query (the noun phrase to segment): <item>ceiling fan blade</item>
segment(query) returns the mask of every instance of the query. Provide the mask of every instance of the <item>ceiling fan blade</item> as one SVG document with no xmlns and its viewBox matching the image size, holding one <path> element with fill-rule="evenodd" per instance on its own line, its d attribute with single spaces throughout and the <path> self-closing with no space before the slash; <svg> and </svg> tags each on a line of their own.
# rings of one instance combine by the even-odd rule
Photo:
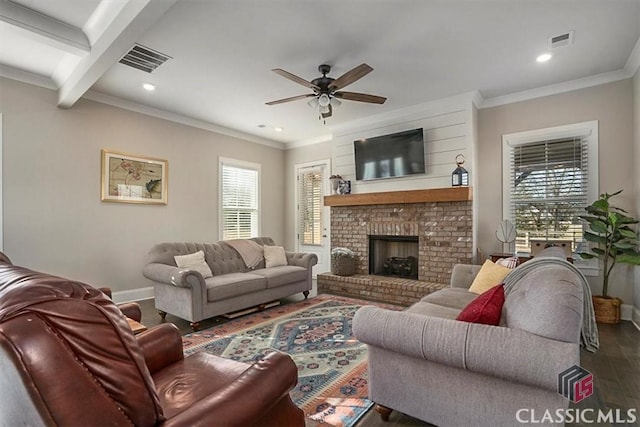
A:
<svg viewBox="0 0 640 427">
<path fill-rule="evenodd" d="M 317 96 L 314 94 L 307 94 L 303 95 L 300 95 L 292 97 L 282 99 L 269 102 L 266 102 L 266 105 L 274 105 L 288 102 L 306 98 Z"/>
<path fill-rule="evenodd" d="M 374 69 L 365 63 L 363 63 L 342 75 L 329 84 L 328 88 L 332 90 L 338 90 L 348 85 L 353 83 L 372 71 Z"/>
<path fill-rule="evenodd" d="M 378 104 L 382 104 L 388 99 L 384 97 L 367 94 L 353 92 L 349 92 L 339 91 L 341 92 L 336 92 L 332 95 L 338 98 L 354 101 L 372 103 Z"/>
<path fill-rule="evenodd" d="M 286 71 L 278 68 L 279 69 L 272 69 L 272 71 L 292 81 L 317 91 L 321 90 L 318 86 L 293 74 Z"/>
</svg>

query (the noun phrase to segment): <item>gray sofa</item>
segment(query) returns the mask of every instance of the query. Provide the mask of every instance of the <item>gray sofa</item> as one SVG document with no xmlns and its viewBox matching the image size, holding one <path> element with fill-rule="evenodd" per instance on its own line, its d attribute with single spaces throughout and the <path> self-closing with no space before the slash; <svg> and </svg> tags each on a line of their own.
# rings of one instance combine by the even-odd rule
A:
<svg viewBox="0 0 640 427">
<path fill-rule="evenodd" d="M 168 313 L 189 321 L 194 330 L 198 330 L 201 320 L 259 305 L 301 292 L 307 297 L 312 287 L 312 268 L 317 262 L 316 254 L 285 252 L 288 265 L 266 268 L 263 260 L 255 269 L 249 269 L 238 252 L 227 243 L 221 241 L 216 243 L 162 243 L 154 246 L 149 252 L 148 263 L 143 270 L 143 275 L 153 282 L 155 294 L 155 305 L 162 317 Z M 201 250 L 205 253 L 205 261 L 214 276 L 206 279 L 197 271 L 177 267 L 174 257 L 194 253 Z M 249 239 L 261 245 L 275 246 L 273 240 L 267 237 Z"/>
<path fill-rule="evenodd" d="M 481 266 L 454 265 L 450 286 L 427 296 L 403 312 L 386 310 L 371 306 L 362 307 L 353 318 L 353 331 L 358 340 L 369 345 L 369 363 L 370 399 L 379 404 L 376 408 L 385 420 L 394 409 L 438 426 L 517 426 L 517 410 L 526 409 L 519 414 L 526 419 L 534 412 L 539 420 L 548 409 L 555 416 L 555 410 L 568 408 L 569 400 L 557 392 L 558 374 L 580 362 L 580 338 L 583 325 L 583 298 L 586 292 L 581 277 L 565 260 L 549 266 L 540 259 L 528 268 L 507 293 L 499 326 L 491 326 L 455 320 L 461 310 L 477 296 L 467 290 Z"/>
</svg>

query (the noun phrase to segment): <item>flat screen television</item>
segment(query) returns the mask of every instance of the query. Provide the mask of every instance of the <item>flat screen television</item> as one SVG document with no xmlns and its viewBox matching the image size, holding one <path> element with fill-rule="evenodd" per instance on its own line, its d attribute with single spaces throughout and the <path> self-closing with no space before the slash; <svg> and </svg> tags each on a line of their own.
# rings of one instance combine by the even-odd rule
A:
<svg viewBox="0 0 640 427">
<path fill-rule="evenodd" d="M 354 141 L 354 148 L 356 172 L 356 180 L 369 180 L 398 177 L 425 173 L 425 163 L 423 129 L 421 128 L 402 132 Z"/>
</svg>

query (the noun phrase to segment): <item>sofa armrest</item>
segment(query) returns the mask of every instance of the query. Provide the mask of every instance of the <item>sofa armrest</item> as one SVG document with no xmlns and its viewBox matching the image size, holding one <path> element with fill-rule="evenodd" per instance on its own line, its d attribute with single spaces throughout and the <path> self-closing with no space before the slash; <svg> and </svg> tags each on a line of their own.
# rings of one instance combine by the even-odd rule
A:
<svg viewBox="0 0 640 427">
<path fill-rule="evenodd" d="M 178 426 L 205 427 L 213 425 L 232 427 L 238 427 L 251 425 L 288 393 L 297 384 L 297 367 L 290 357 L 283 353 L 275 352 L 269 354 L 263 359 L 253 364 L 243 373 L 224 388 L 201 400 L 186 410 L 165 422 L 163 426 L 167 427 Z"/>
<path fill-rule="evenodd" d="M 182 340 L 179 330 L 173 323 L 164 323 L 151 328 L 135 336 L 141 349 L 147 366 L 151 374 L 152 374 L 173 363 L 184 359 Z"/>
<path fill-rule="evenodd" d="M 481 268 L 482 267 L 478 265 L 462 264 L 455 264 L 452 271 L 450 282 L 450 286 L 454 288 L 463 288 L 468 289 L 471 285 L 476 276 Z"/>
<path fill-rule="evenodd" d="M 371 306 L 364 306 L 357 311 L 353 320 L 353 331 L 358 340 L 372 346 L 441 364 L 482 374 L 553 390 L 557 388 L 557 374 L 579 362 L 579 344 L 552 340 L 520 330 L 504 327 L 477 324 L 404 312 L 391 311 Z"/>
<path fill-rule="evenodd" d="M 205 283 L 204 279 L 200 273 L 194 270 L 176 267 L 170 265 L 159 263 L 148 263 L 143 269 L 143 275 L 147 278 L 156 282 L 182 287 L 193 288 L 198 286 L 205 288 Z"/>
<path fill-rule="evenodd" d="M 286 252 L 287 261 L 288 265 L 298 266 L 303 267 L 307 269 L 311 269 L 315 265 L 317 264 L 318 259 L 316 254 L 310 253 Z"/>
</svg>

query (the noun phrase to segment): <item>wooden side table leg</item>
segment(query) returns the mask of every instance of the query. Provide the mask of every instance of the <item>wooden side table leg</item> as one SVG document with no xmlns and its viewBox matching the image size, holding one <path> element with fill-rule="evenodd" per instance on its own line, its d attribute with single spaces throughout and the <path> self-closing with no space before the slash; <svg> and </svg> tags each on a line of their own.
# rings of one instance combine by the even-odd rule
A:
<svg viewBox="0 0 640 427">
<path fill-rule="evenodd" d="M 165 320 L 166 318 L 167 313 L 163 311 L 159 310 L 158 309 L 158 313 L 162 320 Z"/>
<path fill-rule="evenodd" d="M 389 421 L 389 417 L 392 411 L 392 409 L 386 407 L 378 404 L 375 405 L 375 409 L 380 415 L 382 420 L 386 422 Z"/>
<path fill-rule="evenodd" d="M 306 300 L 309 294 L 309 291 L 303 291 L 303 293 L 305 300 Z"/>
</svg>

